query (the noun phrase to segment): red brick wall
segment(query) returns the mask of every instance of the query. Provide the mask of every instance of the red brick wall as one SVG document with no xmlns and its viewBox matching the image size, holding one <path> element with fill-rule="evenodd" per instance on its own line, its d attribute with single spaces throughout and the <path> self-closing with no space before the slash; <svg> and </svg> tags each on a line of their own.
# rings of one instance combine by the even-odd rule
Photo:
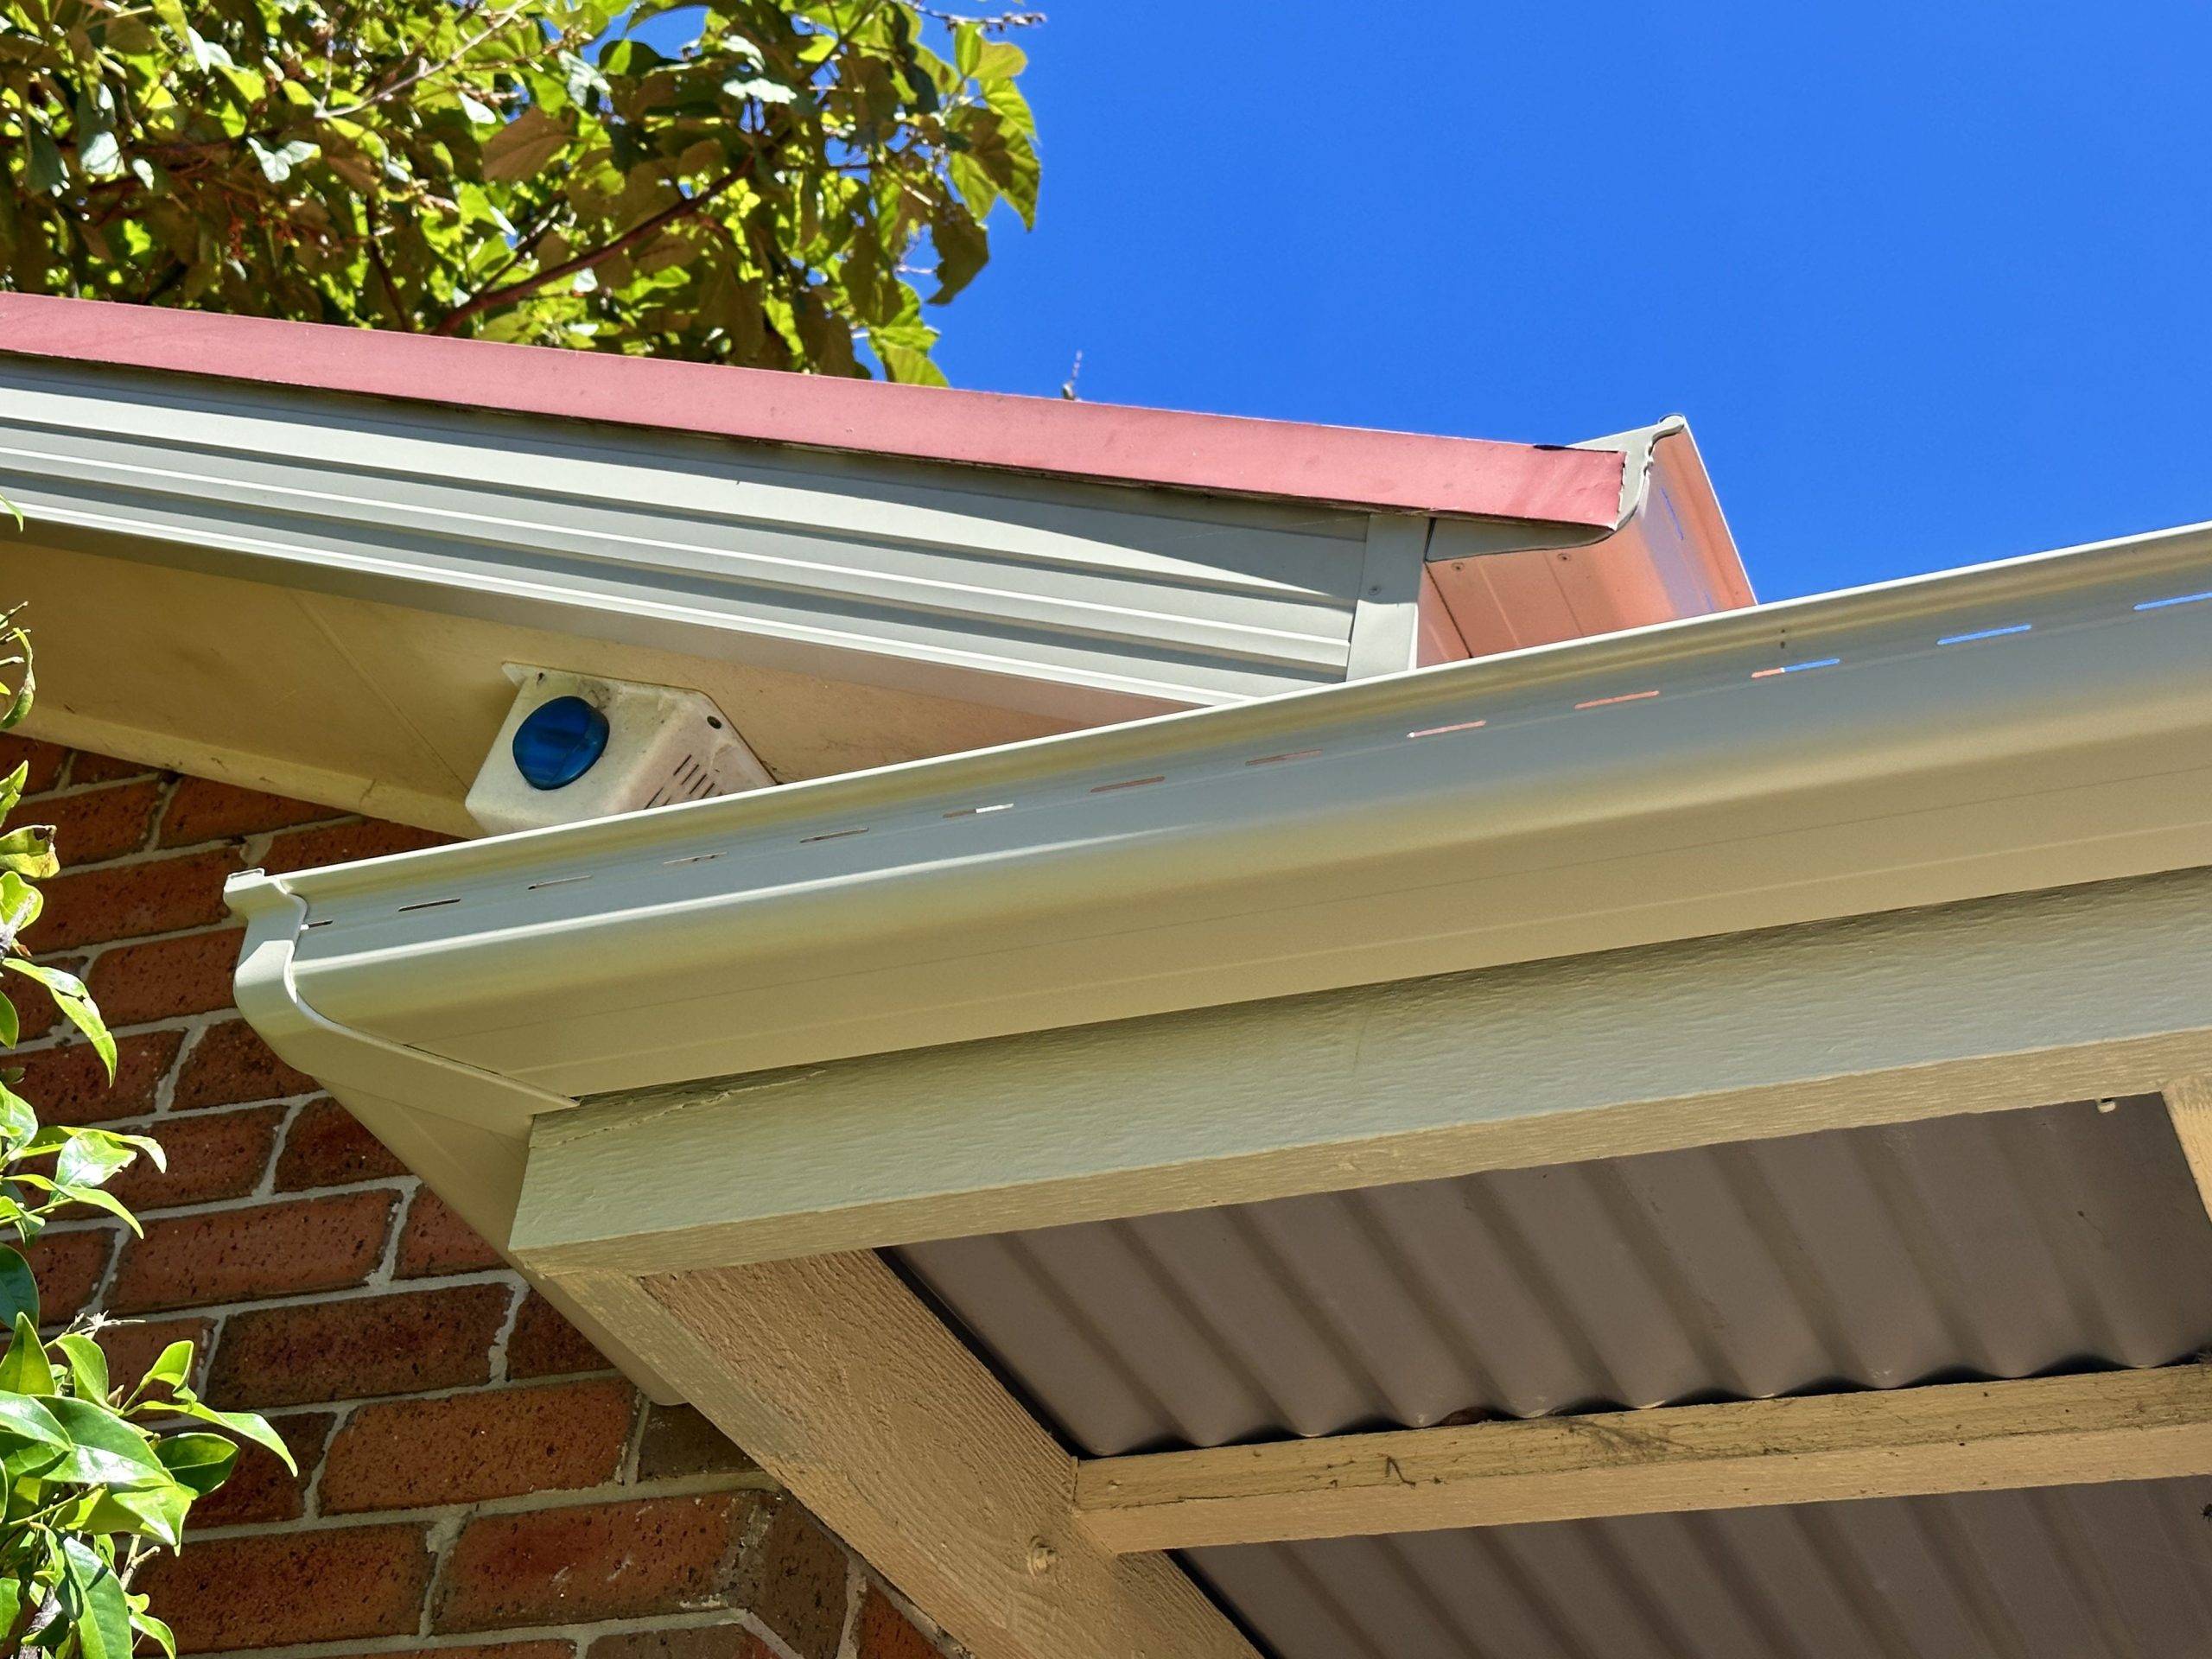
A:
<svg viewBox="0 0 2212 1659">
<path fill-rule="evenodd" d="M 82 753 L 0 738 L 0 773 L 28 758 L 34 795 L 17 821 L 53 821 L 64 864 L 28 945 L 87 977 L 119 1042 L 119 1077 L 111 1090 L 38 990 L 9 976 L 24 1023 L 25 1092 L 48 1120 L 114 1123 L 157 1136 L 171 1166 L 127 1171 L 116 1187 L 144 1222 L 141 1241 L 103 1218 L 56 1226 L 32 1250 L 49 1321 L 94 1306 L 117 1318 L 99 1335 L 123 1373 L 181 1334 L 201 1342 L 206 1389 L 217 1404 L 264 1409 L 296 1452 L 301 1478 L 256 1452 L 227 1488 L 195 1510 L 196 1535 L 141 1580 L 188 1652 L 296 1649 L 304 1655 L 435 1653 L 456 1659 L 932 1659 L 938 1649 L 836 1540 L 694 1412 L 653 1407 L 309 1078 L 281 1064 L 229 1006 L 239 931 L 226 919 L 219 888 L 234 869 L 294 869 L 433 843 L 427 833 Z"/>
</svg>

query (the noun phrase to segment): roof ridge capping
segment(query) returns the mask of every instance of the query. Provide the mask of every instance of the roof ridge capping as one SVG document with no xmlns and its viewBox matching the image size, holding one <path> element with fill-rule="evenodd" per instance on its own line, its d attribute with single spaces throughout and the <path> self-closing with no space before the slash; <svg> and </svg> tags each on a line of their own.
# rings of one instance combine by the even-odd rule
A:
<svg viewBox="0 0 2212 1659">
<path fill-rule="evenodd" d="M 0 293 L 0 354 L 686 432 L 747 441 L 1113 482 L 1461 517 L 1521 519 L 1612 531 L 1623 521 L 1631 460 L 1617 440 L 1570 447 L 1418 434 L 880 382 L 43 296 Z"/>
</svg>

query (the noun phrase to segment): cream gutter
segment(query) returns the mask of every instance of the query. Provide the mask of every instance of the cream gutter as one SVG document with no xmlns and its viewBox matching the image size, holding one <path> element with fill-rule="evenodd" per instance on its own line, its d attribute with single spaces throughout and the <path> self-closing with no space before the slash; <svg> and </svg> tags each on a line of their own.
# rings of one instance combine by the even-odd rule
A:
<svg viewBox="0 0 2212 1659">
<path fill-rule="evenodd" d="M 313 1071 L 394 1068 L 393 1045 L 517 1081 L 535 1101 L 2212 862 L 2212 603 L 2170 602 L 2212 588 L 2212 531 L 2199 527 L 784 789 L 274 879 L 242 877 L 232 894 L 251 924 L 240 1003 L 289 1060 Z M 470 1090 L 435 1090 L 426 1109 L 512 1132 L 516 1113 Z M 338 1030 L 381 1040 L 349 1061 Z"/>
</svg>

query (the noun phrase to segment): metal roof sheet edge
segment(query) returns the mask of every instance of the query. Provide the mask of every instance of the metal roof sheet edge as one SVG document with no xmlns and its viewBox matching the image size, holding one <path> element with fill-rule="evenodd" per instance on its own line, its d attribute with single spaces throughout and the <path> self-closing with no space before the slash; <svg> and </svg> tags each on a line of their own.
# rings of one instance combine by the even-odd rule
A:
<svg viewBox="0 0 2212 1659">
<path fill-rule="evenodd" d="M 1221 493 L 1328 501 L 1373 508 L 1615 527 L 1624 463 L 1622 451 L 1432 435 L 893 384 L 48 296 L 0 294 L 0 353 L 691 432 L 749 441 Z"/>
</svg>

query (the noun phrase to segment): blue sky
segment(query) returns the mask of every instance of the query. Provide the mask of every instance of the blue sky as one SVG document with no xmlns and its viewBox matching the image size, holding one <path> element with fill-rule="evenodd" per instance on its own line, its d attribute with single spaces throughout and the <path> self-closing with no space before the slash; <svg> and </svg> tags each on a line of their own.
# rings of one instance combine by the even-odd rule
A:
<svg viewBox="0 0 2212 1659">
<path fill-rule="evenodd" d="M 1025 35 L 1046 162 L 1039 229 L 1001 228 L 990 269 L 941 315 L 940 360 L 956 385 L 1051 393 L 1080 349 L 1086 398 L 1516 439 L 1569 442 L 1681 412 L 1690 417 L 1761 596 L 1782 597 L 2212 516 L 2212 7 L 2194 3 L 1871 5 L 1586 3 L 1567 8 L 1405 0 L 1387 7 L 1282 0 L 1041 0 L 1050 20 Z"/>
</svg>

